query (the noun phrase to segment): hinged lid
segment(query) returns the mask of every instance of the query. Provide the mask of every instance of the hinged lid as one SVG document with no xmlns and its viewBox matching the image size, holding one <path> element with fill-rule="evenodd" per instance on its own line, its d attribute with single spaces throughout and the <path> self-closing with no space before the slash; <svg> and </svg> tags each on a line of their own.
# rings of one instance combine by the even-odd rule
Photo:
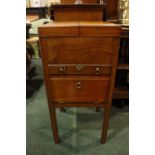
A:
<svg viewBox="0 0 155 155">
<path fill-rule="evenodd" d="M 116 37 L 120 36 L 121 30 L 121 25 L 116 24 L 107 22 L 51 22 L 51 23 L 44 25 L 40 27 L 39 26 L 38 32 L 39 30 L 39 37 L 46 37 L 71 36 L 111 36 Z"/>
</svg>

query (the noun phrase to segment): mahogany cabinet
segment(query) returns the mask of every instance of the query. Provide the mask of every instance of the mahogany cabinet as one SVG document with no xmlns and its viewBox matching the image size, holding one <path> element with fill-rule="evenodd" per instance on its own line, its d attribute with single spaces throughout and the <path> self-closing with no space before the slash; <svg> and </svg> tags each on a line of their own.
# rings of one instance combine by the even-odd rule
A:
<svg viewBox="0 0 155 155">
<path fill-rule="evenodd" d="M 122 26 L 121 30 L 120 43 L 119 55 L 118 59 L 117 74 L 116 72 L 115 86 L 113 98 L 116 99 L 121 99 L 123 101 L 125 99 L 129 99 L 129 27 L 125 26 Z M 121 106 L 121 103 L 120 104 Z"/>
<path fill-rule="evenodd" d="M 89 4 L 79 4 L 81 5 L 70 4 L 52 5 L 51 7 L 51 11 L 50 16 L 51 14 L 51 20 L 52 18 L 56 21 L 102 21 L 104 16 L 104 5 L 95 3 Z"/>
<path fill-rule="evenodd" d="M 48 104 L 55 143 L 60 143 L 58 132 L 56 117 L 56 113 L 55 109 L 62 107 L 93 107 L 104 108 L 103 123 L 101 138 L 101 143 L 105 143 L 107 135 L 109 120 L 112 99 L 115 82 L 115 78 L 117 66 L 118 55 L 120 42 L 121 26 L 119 25 L 106 22 L 52 22 L 39 28 L 39 34 L 40 42 L 43 64 L 45 81 L 48 100 Z"/>
</svg>

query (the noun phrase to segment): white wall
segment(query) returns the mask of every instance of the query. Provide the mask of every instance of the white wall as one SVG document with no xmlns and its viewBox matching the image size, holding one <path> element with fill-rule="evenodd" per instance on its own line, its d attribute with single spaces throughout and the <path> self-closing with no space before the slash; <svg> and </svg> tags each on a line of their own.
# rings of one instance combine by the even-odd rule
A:
<svg viewBox="0 0 155 155">
<path fill-rule="evenodd" d="M 47 6 L 51 5 L 49 4 L 53 2 L 54 3 L 60 3 L 60 0 L 26 0 L 26 7 L 35 7 L 33 6 L 39 7 L 40 5 L 44 6 L 43 5 Z"/>
</svg>

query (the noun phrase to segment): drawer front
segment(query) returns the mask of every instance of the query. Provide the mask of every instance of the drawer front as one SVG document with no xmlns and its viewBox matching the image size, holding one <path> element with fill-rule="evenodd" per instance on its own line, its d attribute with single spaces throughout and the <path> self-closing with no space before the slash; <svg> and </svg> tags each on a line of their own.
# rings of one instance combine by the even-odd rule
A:
<svg viewBox="0 0 155 155">
<path fill-rule="evenodd" d="M 65 65 L 48 65 L 48 71 L 49 75 L 110 75 L 111 71 L 111 66 L 107 66 L 95 65 L 89 65 L 91 66 L 82 64 L 73 65 L 69 65 L 63 64 Z"/>
<path fill-rule="evenodd" d="M 54 77 L 50 78 L 50 85 L 52 94 L 51 95 L 53 101 L 56 102 L 102 102 L 107 101 L 109 86 L 109 77 L 103 76 L 105 77 L 91 77 L 87 76 L 79 77 L 73 76 L 75 77 L 71 77 L 67 76 L 69 77 Z"/>
<path fill-rule="evenodd" d="M 46 41 L 46 48 L 48 60 L 49 65 L 50 64 L 84 64 L 82 63 L 89 64 L 111 64 L 112 62 L 112 50 L 113 52 L 112 45 L 113 39 L 111 38 L 107 38 L 107 39 L 100 37 L 73 37 L 75 38 L 69 37 L 62 38 L 56 37 L 58 38 L 51 38 Z"/>
</svg>

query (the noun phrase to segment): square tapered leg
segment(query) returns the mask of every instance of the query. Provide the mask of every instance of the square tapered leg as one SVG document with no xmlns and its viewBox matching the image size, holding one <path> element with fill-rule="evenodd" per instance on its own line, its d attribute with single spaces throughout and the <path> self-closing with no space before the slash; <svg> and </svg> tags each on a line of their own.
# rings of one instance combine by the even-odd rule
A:
<svg viewBox="0 0 155 155">
<path fill-rule="evenodd" d="M 101 139 L 101 143 L 104 144 L 106 142 L 108 130 L 109 125 L 110 113 L 110 109 L 108 108 L 106 108 L 104 109 L 103 120 L 104 118 L 103 123 L 102 132 Z"/>
<path fill-rule="evenodd" d="M 52 128 L 54 140 L 56 144 L 59 144 L 61 142 L 58 134 L 57 120 L 56 117 L 56 112 L 55 108 L 51 108 L 50 111 L 50 116 Z"/>
</svg>

